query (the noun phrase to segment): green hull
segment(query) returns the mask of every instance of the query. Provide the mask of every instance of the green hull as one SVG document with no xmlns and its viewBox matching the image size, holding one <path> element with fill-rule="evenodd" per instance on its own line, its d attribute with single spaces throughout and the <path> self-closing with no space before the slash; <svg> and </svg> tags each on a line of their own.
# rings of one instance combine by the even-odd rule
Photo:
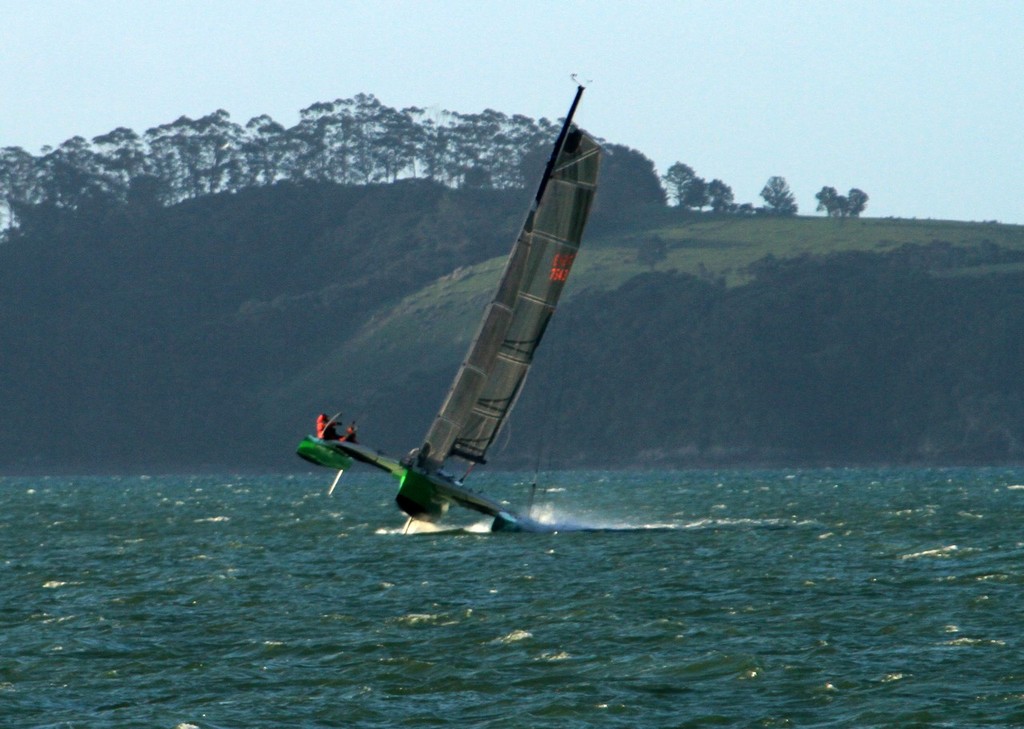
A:
<svg viewBox="0 0 1024 729">
<path fill-rule="evenodd" d="M 321 440 L 312 436 L 308 436 L 300 442 L 296 453 L 302 458 L 314 464 L 337 470 L 346 470 L 353 464 L 353 459 L 341 450 L 337 442 Z"/>
<path fill-rule="evenodd" d="M 465 488 L 462 483 L 441 472 L 431 473 L 408 467 L 378 451 L 358 443 L 321 439 L 310 435 L 303 439 L 297 449 L 298 455 L 311 463 L 340 471 L 346 470 L 357 460 L 393 474 L 400 482 L 396 502 L 400 509 L 413 519 L 434 522 L 444 516 L 452 503 L 495 517 L 492 531 L 551 531 L 546 527 L 505 509 L 502 505 L 483 495 Z"/>
<path fill-rule="evenodd" d="M 416 470 L 407 469 L 396 462 L 362 445 L 343 441 L 325 440 L 310 435 L 301 440 L 296 453 L 308 462 L 336 470 L 346 470 L 357 460 L 389 472 L 401 481 L 395 501 L 407 515 L 420 520 L 435 521 L 446 513 L 451 502 L 438 491 L 438 483 L 427 475 Z"/>
<path fill-rule="evenodd" d="M 396 502 L 403 512 L 413 518 L 433 522 L 443 516 L 447 511 L 450 501 L 441 497 L 436 484 L 430 477 L 416 470 L 408 469 L 400 478 L 400 487 L 396 498 Z"/>
</svg>

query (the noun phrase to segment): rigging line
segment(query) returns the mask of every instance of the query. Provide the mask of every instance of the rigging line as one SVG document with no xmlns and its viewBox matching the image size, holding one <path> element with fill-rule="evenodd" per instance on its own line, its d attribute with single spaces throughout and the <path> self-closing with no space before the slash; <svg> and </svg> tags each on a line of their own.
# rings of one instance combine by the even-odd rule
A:
<svg viewBox="0 0 1024 729">
<path fill-rule="evenodd" d="M 534 475 L 529 498 L 528 516 L 532 514 L 535 495 L 542 461 L 550 468 L 551 440 L 558 441 L 565 392 L 565 388 L 561 382 L 569 368 L 570 350 L 567 339 L 556 337 L 555 344 L 549 351 L 551 357 L 549 366 L 552 372 L 545 382 L 548 392 L 554 387 L 553 397 L 544 398 L 548 402 L 553 402 L 554 423 L 547 419 L 537 427 L 537 449 L 535 459 Z M 568 331 L 572 330 L 572 314 L 563 310 L 563 323 Z M 549 434 L 553 434 L 553 438 L 544 438 L 545 431 Z M 546 493 L 546 487 L 541 493 Z"/>
<path fill-rule="evenodd" d="M 498 448 L 498 453 L 502 454 L 506 451 L 508 446 L 512 439 L 513 419 L 510 414 L 507 414 L 501 432 L 503 442 L 501 444 Z"/>
</svg>

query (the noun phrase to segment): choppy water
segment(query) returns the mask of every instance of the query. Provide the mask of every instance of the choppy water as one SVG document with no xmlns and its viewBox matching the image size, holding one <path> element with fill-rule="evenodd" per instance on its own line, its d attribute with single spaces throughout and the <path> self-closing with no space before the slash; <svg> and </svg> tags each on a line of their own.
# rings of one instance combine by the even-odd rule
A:
<svg viewBox="0 0 1024 729">
<path fill-rule="evenodd" d="M 550 518 L 608 531 L 494 535 L 480 531 L 469 514 L 456 532 L 403 535 L 389 478 L 355 473 L 328 499 L 329 476 L 0 478 L 0 725 L 14 727 L 418 727 L 452 725 L 476 727 L 937 727 L 1024 726 L 1024 470 L 954 469 L 615 473 L 561 473 L 542 480 L 551 490 L 537 501 Z M 522 502 L 527 495 L 521 477 L 486 473 L 474 486 Z"/>
</svg>

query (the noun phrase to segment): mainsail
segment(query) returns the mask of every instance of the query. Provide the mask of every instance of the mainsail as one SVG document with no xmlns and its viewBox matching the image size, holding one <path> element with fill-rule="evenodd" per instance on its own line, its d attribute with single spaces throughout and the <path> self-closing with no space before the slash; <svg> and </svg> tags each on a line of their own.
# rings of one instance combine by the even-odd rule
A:
<svg viewBox="0 0 1024 729">
<path fill-rule="evenodd" d="M 572 117 L 584 89 L 579 87 L 556 144 L 525 222 L 509 256 L 495 296 L 488 307 L 455 380 L 420 449 L 420 463 L 433 471 L 451 455 L 473 462 L 481 463 L 514 405 L 577 254 L 596 187 L 601 151 L 595 139 L 572 126 Z"/>
</svg>

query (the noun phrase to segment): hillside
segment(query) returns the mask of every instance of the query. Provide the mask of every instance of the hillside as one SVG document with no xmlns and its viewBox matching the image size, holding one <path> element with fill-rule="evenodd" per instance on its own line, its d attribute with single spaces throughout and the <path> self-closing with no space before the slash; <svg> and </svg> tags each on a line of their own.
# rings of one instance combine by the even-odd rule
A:
<svg viewBox="0 0 1024 729">
<path fill-rule="evenodd" d="M 648 230 L 600 231 L 587 242 L 520 406 L 505 457 L 511 462 L 529 462 L 531 443 L 558 436 L 564 450 L 557 456 L 576 463 L 648 461 L 714 463 L 731 461 L 842 462 L 968 461 L 1019 458 L 1022 431 L 1002 418 L 981 426 L 992 414 L 977 402 L 1020 398 L 1012 358 L 999 369 L 970 356 L 1023 345 L 1024 321 L 1017 297 L 1024 295 L 1024 227 L 936 221 L 722 218 L 654 212 Z M 428 421 L 462 355 L 500 271 L 500 258 L 458 270 L 377 314 L 326 359 L 281 391 L 286 401 L 324 381 L 337 402 L 358 402 L 357 410 L 374 413 L 373 425 L 413 443 Z M 968 408 L 964 380 L 986 381 L 990 389 Z M 601 443 L 620 441 L 630 433 L 631 449 L 609 452 Z M 379 388 L 380 371 L 397 370 L 390 388 Z M 973 444 L 979 429 L 991 426 L 985 446 Z M 906 366 L 914 356 L 930 363 L 919 371 Z M 834 439 L 821 440 L 822 419 L 834 420 L 826 430 Z M 912 384 L 914 401 L 899 402 Z M 874 420 L 885 416 L 896 433 Z"/>
<path fill-rule="evenodd" d="M 19 343 L 0 358 L 5 417 L 0 424 L 0 471 L 303 469 L 292 450 L 321 409 L 358 417 L 364 439 L 397 454 L 418 444 L 458 365 L 523 213 L 523 193 L 513 190 L 453 190 L 424 180 L 388 185 L 283 184 L 160 207 L 140 201 L 26 215 L 21 233 L 0 248 L 0 338 Z M 1024 456 L 1024 389 L 1018 375 L 1024 344 L 1024 227 L 935 221 L 711 216 L 655 205 L 611 206 L 599 200 L 584 247 L 519 406 L 492 459 L 495 465 L 668 465 L 750 463 L 1007 462 Z"/>
</svg>

